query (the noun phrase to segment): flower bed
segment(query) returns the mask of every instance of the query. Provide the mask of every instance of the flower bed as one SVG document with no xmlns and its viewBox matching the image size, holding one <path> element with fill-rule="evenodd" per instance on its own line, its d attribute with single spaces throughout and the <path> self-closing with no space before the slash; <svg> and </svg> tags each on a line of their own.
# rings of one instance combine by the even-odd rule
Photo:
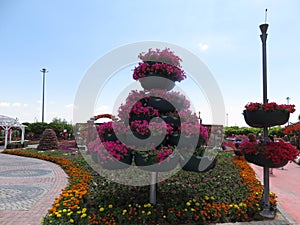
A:
<svg viewBox="0 0 300 225">
<path fill-rule="evenodd" d="M 69 186 L 63 190 L 61 196 L 55 200 L 53 207 L 49 210 L 49 214 L 43 219 L 43 224 L 47 225 L 50 224 L 77 224 L 81 225 L 92 224 L 105 224 L 109 225 L 124 224 L 201 224 L 219 222 L 227 222 L 248 221 L 262 218 L 258 215 L 261 210 L 261 202 L 263 191 L 263 187 L 259 181 L 255 178 L 255 174 L 253 170 L 244 159 L 232 158 L 229 154 L 221 156 L 215 169 L 203 174 L 198 174 L 182 171 L 168 180 L 162 182 L 158 184 L 158 203 L 154 206 L 144 200 L 148 198 L 149 187 L 138 187 L 126 186 L 110 182 L 101 177 L 96 175 L 92 178 L 85 161 L 72 162 L 71 160 L 47 155 L 28 150 L 4 151 L 7 153 L 38 158 L 54 162 L 62 166 L 69 176 Z M 276 206 L 276 196 L 272 193 L 270 197 L 270 202 L 272 206 Z M 177 198 L 180 193 L 181 198 Z"/>
</svg>

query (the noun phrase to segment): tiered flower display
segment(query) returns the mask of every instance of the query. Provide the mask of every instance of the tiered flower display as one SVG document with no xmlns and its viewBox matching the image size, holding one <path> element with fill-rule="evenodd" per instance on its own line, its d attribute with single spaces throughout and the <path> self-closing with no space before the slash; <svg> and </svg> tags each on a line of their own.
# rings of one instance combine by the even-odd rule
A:
<svg viewBox="0 0 300 225">
<path fill-rule="evenodd" d="M 140 53 L 139 58 L 143 61 L 134 69 L 133 78 L 137 80 L 147 77 L 152 77 L 151 86 L 144 87 L 142 83 L 143 91 L 132 90 L 126 99 L 125 103 L 120 106 L 118 112 L 118 118 L 111 122 L 101 124 L 96 128 L 102 142 L 101 146 L 97 146 L 96 141 L 89 144 L 94 161 L 99 161 L 99 156 L 104 161 L 108 161 L 107 157 L 107 153 L 111 153 L 113 157 L 118 160 L 126 157 L 125 153 L 132 154 L 136 165 L 143 166 L 143 160 L 146 166 L 158 163 L 158 167 L 152 169 L 161 171 L 159 167 L 164 167 L 172 163 L 172 167 L 167 167 L 162 170 L 171 170 L 178 165 L 181 156 L 186 160 L 186 152 L 191 152 L 196 148 L 204 144 L 208 138 L 208 134 L 205 127 L 200 124 L 196 114 L 189 109 L 190 103 L 184 95 L 179 92 L 171 91 L 173 86 L 175 81 L 181 81 L 187 77 L 179 64 L 183 61 L 168 48 L 162 50 L 158 49 L 154 50 L 150 49 L 147 53 Z M 122 141 L 118 140 L 118 134 L 121 130 L 125 130 L 126 137 Z M 166 87 L 161 80 L 155 80 L 159 77 L 169 80 Z M 124 144 L 127 148 L 126 151 L 119 151 L 119 146 Z M 176 149 L 179 143 L 181 146 L 181 150 Z M 113 142 L 107 145 L 107 141 Z M 201 157 L 199 157 L 198 161 L 201 162 Z M 186 139 L 181 142 L 180 139 Z M 197 167 L 195 171 L 199 172 Z M 170 81 L 173 85 L 169 85 Z M 145 142 L 136 141 L 141 140 Z"/>
</svg>

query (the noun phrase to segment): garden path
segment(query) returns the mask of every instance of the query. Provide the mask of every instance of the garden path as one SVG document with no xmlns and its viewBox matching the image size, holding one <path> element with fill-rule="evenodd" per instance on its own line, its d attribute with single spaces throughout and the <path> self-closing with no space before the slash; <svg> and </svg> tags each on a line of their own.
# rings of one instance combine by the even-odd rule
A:
<svg viewBox="0 0 300 225">
<path fill-rule="evenodd" d="M 53 163 L 33 158 L 29 158 L 11 155 L 0 153 L 0 225 L 41 225 L 41 220 L 47 213 L 49 208 L 51 208 L 55 198 L 59 197 L 61 190 L 65 188 L 68 183 L 68 178 L 64 171 L 57 165 Z"/>
<path fill-rule="evenodd" d="M 278 196 L 278 200 L 280 207 L 284 210 L 281 210 L 289 220 L 295 224 L 300 224 L 300 203 L 299 205 L 300 199 L 300 166 L 293 162 L 286 165 L 283 170 L 281 168 L 273 169 L 273 175 L 270 175 L 270 191 L 274 192 Z M 260 181 L 263 182 L 263 168 L 252 164 L 251 165 Z"/>
</svg>

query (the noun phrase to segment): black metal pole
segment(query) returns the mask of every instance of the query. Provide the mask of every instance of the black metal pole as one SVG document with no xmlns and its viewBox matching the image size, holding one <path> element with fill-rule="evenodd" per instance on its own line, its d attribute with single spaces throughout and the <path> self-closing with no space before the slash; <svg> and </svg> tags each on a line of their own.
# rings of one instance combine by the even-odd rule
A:
<svg viewBox="0 0 300 225">
<path fill-rule="evenodd" d="M 43 74 L 43 80 L 42 95 L 42 123 L 44 123 L 44 102 L 45 88 L 45 73 L 49 72 L 44 68 L 40 70 Z"/>
<path fill-rule="evenodd" d="M 262 45 L 262 51 L 263 81 L 263 103 L 267 103 L 268 102 L 267 93 L 267 61 L 266 46 L 267 34 L 268 24 L 265 23 L 260 25 L 260 29 L 262 33 L 260 36 L 261 37 Z M 273 211 L 270 211 L 270 197 L 269 192 L 270 194 L 269 175 L 269 167 L 264 166 L 264 171 L 264 204 L 263 209 L 261 213 L 262 216 L 268 218 L 274 218 L 275 215 L 274 215 Z M 264 141 L 268 141 L 268 127 L 264 126 Z"/>
</svg>

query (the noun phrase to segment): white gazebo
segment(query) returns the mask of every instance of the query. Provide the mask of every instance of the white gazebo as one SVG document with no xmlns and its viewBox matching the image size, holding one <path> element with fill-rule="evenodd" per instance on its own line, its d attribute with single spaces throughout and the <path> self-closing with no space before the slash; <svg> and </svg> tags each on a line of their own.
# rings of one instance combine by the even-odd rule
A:
<svg viewBox="0 0 300 225">
<path fill-rule="evenodd" d="M 5 137 L 4 148 L 8 147 L 7 146 L 8 140 L 8 134 L 9 136 L 9 143 L 11 143 L 11 136 L 12 132 L 8 132 L 13 128 L 20 128 L 21 130 L 21 144 L 23 144 L 24 143 L 25 129 L 26 126 L 18 122 L 18 120 L 16 117 L 15 119 L 13 118 L 1 115 L 0 116 L 0 128 L 3 128 L 5 132 Z"/>
</svg>

